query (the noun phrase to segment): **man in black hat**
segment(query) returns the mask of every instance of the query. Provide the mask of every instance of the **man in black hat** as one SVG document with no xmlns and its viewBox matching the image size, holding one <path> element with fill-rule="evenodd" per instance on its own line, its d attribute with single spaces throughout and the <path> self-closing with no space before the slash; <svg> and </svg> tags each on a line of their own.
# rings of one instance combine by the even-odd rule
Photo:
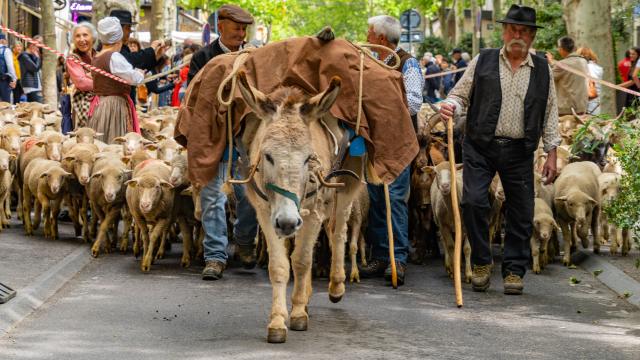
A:
<svg viewBox="0 0 640 360">
<path fill-rule="evenodd" d="M 129 40 L 133 25 L 137 23 L 133 21 L 131 12 L 127 10 L 115 9 L 110 12 L 110 16 L 118 18 L 123 30 L 122 48 L 120 52 L 134 68 L 143 69 L 149 71 L 153 70 L 158 64 L 158 62 L 168 47 L 164 46 L 160 41 L 156 40 L 151 43 L 151 47 L 135 52 L 131 52 L 127 44 Z"/>
<path fill-rule="evenodd" d="M 467 63 L 462 57 L 462 50 L 458 48 L 454 48 L 452 51 L 452 59 L 456 68 L 457 69 L 466 68 L 468 64 Z M 456 83 L 461 79 L 464 72 L 459 72 L 454 74 L 454 83 Z"/>
<path fill-rule="evenodd" d="M 467 108 L 465 136 L 463 143 L 463 193 L 462 204 L 464 224 L 471 244 L 473 269 L 472 284 L 474 291 L 486 291 L 489 286 L 493 264 L 489 238 L 488 215 L 490 208 L 488 189 L 496 172 L 500 177 L 506 197 L 506 232 L 502 270 L 505 294 L 522 295 L 523 285 L 522 279 L 530 260 L 530 239 L 533 229 L 534 192 L 533 175 L 533 155 L 541 138 L 548 156 L 542 175 L 548 185 L 556 177 L 556 148 L 559 144 L 557 103 L 552 72 L 545 58 L 530 55 L 529 50 L 534 40 L 537 28 L 535 10 L 524 6 L 512 5 L 506 17 L 502 21 L 504 46 L 500 49 L 483 49 L 470 63 L 463 76 L 444 102 L 440 111 L 444 118 L 459 114 L 463 108 Z"/>
<path fill-rule="evenodd" d="M 243 49 L 246 43 L 245 39 L 247 26 L 254 23 L 253 17 L 248 12 L 236 5 L 227 4 L 220 7 L 217 12 L 218 16 L 218 21 L 217 28 L 219 37 L 210 44 L 201 49 L 193 55 L 189 66 L 188 81 L 189 83 L 193 78 L 206 63 L 214 57 L 225 53 L 234 52 Z"/>
</svg>

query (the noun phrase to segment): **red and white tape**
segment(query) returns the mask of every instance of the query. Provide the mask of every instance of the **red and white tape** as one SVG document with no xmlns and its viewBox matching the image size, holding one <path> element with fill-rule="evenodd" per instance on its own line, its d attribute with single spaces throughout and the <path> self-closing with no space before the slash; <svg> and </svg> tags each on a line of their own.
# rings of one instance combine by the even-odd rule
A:
<svg viewBox="0 0 640 360">
<path fill-rule="evenodd" d="M 64 54 L 54 49 L 47 46 L 39 41 L 36 40 L 4 26 L 0 24 L 0 29 L 4 30 L 4 31 L 28 42 L 46 50 L 54 54 L 59 57 L 65 57 Z M 125 84 L 130 85 L 127 81 L 110 73 L 96 67 L 92 65 L 85 63 L 74 57 L 68 55 L 67 59 L 72 61 L 78 64 L 91 71 L 107 77 L 114 80 Z"/>
</svg>

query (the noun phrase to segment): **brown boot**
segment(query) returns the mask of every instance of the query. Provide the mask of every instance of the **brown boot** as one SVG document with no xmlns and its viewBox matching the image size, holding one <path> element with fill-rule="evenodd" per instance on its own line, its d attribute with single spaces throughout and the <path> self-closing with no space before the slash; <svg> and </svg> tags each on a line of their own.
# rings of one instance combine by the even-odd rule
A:
<svg viewBox="0 0 640 360">
<path fill-rule="evenodd" d="M 218 280 L 222 278 L 224 269 L 225 269 L 225 265 L 222 261 L 212 260 L 210 261 L 206 261 L 206 265 L 202 273 L 202 280 Z"/>
<path fill-rule="evenodd" d="M 398 286 L 404 285 L 405 276 L 406 270 L 406 266 L 397 261 L 396 260 L 396 264 L 397 282 Z M 389 281 L 390 283 L 392 280 L 392 276 L 391 263 L 386 269 L 384 274 L 385 280 Z"/>
<path fill-rule="evenodd" d="M 489 288 L 490 284 L 490 279 L 493 267 L 492 263 L 487 265 L 473 265 L 472 279 L 471 280 L 473 291 L 480 292 L 485 292 Z"/>
<path fill-rule="evenodd" d="M 388 265 L 388 262 L 382 260 L 374 259 L 364 267 L 359 270 L 361 278 L 366 278 L 381 277 L 384 273 Z"/>
<path fill-rule="evenodd" d="M 511 273 L 504 278 L 504 294 L 511 295 L 522 295 L 524 285 L 521 277 L 512 273 Z"/>
<path fill-rule="evenodd" d="M 256 253 L 254 245 L 238 245 L 238 256 L 243 266 L 243 268 L 248 270 L 254 268 L 256 264 Z"/>
</svg>

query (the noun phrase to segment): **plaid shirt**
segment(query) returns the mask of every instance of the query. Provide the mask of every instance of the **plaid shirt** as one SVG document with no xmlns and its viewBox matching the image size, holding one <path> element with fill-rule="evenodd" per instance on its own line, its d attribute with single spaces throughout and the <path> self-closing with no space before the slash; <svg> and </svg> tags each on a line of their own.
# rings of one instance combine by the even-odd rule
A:
<svg viewBox="0 0 640 360">
<path fill-rule="evenodd" d="M 402 70 L 404 86 L 405 88 L 409 111 L 411 115 L 416 115 L 419 111 L 423 102 L 422 92 L 424 85 L 424 80 L 419 63 L 414 57 L 410 57 L 405 63 Z M 388 64 L 393 57 L 392 53 L 385 58 L 384 62 Z M 401 48 L 397 48 L 396 52 Z"/>
</svg>

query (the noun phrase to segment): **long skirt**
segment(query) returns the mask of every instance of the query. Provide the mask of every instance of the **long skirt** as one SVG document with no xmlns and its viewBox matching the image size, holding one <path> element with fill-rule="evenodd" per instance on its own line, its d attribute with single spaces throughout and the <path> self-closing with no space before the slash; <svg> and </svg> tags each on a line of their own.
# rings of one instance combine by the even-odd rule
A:
<svg viewBox="0 0 640 360">
<path fill-rule="evenodd" d="M 112 143 L 114 138 L 125 135 L 128 132 L 133 131 L 131 115 L 127 99 L 121 96 L 100 96 L 97 104 L 87 125 L 99 133 L 103 133 L 101 140 L 108 144 Z"/>
</svg>

